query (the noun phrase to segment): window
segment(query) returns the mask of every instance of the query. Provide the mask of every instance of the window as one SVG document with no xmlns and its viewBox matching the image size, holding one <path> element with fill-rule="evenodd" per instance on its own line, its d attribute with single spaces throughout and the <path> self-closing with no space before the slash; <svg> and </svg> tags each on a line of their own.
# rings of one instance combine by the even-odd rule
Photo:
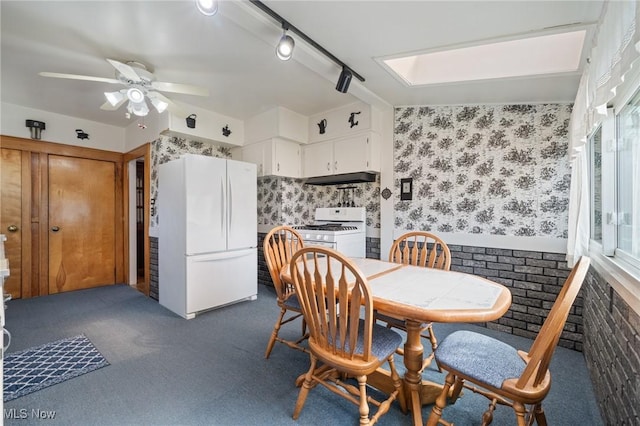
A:
<svg viewBox="0 0 640 426">
<path fill-rule="evenodd" d="M 616 254 L 620 251 L 620 255 L 624 257 L 630 257 L 631 261 L 640 263 L 640 92 L 637 92 L 621 110 L 617 117 L 617 167 L 618 171 L 617 186 L 617 238 L 618 244 Z"/>
<path fill-rule="evenodd" d="M 599 127 L 589 139 L 590 153 L 590 165 L 591 191 L 591 239 L 602 244 L 602 142 L 602 127 Z"/>
</svg>

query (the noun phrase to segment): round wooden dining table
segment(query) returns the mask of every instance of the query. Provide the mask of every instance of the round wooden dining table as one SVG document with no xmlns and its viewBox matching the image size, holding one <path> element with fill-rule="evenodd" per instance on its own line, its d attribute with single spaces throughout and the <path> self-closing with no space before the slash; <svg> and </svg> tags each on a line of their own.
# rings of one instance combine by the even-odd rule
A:
<svg viewBox="0 0 640 426">
<path fill-rule="evenodd" d="M 367 279 L 373 298 L 374 309 L 383 314 L 405 321 L 407 335 L 404 345 L 404 363 L 406 370 L 403 380 L 409 408 L 412 412 L 413 421 L 416 426 L 423 424 L 421 412 L 422 404 L 432 404 L 443 389 L 441 384 L 422 379 L 423 357 L 424 349 L 420 335 L 424 324 L 429 322 L 452 323 L 475 323 L 495 320 L 503 316 L 511 304 L 511 294 L 508 288 L 500 284 L 481 277 L 465 273 L 399 264 L 368 258 L 350 258 L 351 263 L 358 267 Z M 390 378 L 384 374 L 368 376 L 368 383 L 384 392 L 392 392 L 394 388 Z M 290 265 L 285 265 L 281 272 L 282 280 L 291 283 Z"/>
</svg>

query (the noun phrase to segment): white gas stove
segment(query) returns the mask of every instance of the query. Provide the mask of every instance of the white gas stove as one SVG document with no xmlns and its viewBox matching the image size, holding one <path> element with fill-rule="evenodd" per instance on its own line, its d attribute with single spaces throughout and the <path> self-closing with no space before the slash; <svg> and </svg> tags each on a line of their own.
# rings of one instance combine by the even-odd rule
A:
<svg viewBox="0 0 640 426">
<path fill-rule="evenodd" d="M 294 227 L 302 236 L 306 245 L 320 245 L 332 248 L 349 257 L 366 257 L 366 209 L 363 207 L 341 207 L 337 208 L 317 208 L 315 212 L 315 222 L 311 224 Z"/>
</svg>

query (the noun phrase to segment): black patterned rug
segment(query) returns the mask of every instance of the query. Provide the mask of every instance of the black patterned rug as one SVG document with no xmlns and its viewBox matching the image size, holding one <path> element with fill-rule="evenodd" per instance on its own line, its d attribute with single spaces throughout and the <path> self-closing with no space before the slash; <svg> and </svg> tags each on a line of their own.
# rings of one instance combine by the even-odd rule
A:
<svg viewBox="0 0 640 426">
<path fill-rule="evenodd" d="M 86 336 L 80 335 L 74 337 L 63 339 L 17 352 L 8 354 L 4 359 L 4 369 L 3 400 L 6 402 L 34 392 L 109 365 L 107 361 Z"/>
</svg>

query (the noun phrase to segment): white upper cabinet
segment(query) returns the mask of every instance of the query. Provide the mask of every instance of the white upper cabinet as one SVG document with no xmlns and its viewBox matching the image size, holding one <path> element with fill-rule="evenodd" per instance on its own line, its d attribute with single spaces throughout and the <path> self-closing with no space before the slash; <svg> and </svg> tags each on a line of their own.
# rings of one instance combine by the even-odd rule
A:
<svg viewBox="0 0 640 426">
<path fill-rule="evenodd" d="M 304 173 L 304 177 L 322 176 L 327 175 L 334 174 L 334 144 L 333 140 L 328 142 L 321 142 L 307 145 L 303 147 L 303 159 L 304 163 L 303 167 Z"/>
<path fill-rule="evenodd" d="M 246 121 L 245 126 L 245 143 L 250 144 L 276 137 L 282 138 L 300 143 L 306 143 L 308 139 L 307 129 L 308 125 L 308 118 L 302 115 L 282 107 L 276 107 L 255 116 Z"/>
<path fill-rule="evenodd" d="M 304 177 L 310 177 L 368 171 L 375 172 L 380 172 L 380 136 L 374 132 L 365 132 L 360 134 L 328 141 L 310 144 L 303 147 L 303 163 Z"/>
<path fill-rule="evenodd" d="M 188 124 L 185 118 L 179 117 L 168 111 L 159 116 L 159 121 L 160 133 L 164 135 L 173 136 L 203 142 L 207 142 L 230 147 L 241 146 L 244 142 L 244 123 L 239 120 L 200 108 L 186 105 L 182 108 L 190 115 L 195 117 L 195 121 Z M 195 127 L 188 127 L 191 123 Z"/>
<path fill-rule="evenodd" d="M 233 158 L 239 160 L 249 162 L 257 165 L 257 176 L 280 176 L 297 178 L 301 177 L 300 166 L 300 148 L 299 144 L 280 138 L 272 138 L 267 140 L 245 146 L 241 148 L 233 150 Z"/>
</svg>

